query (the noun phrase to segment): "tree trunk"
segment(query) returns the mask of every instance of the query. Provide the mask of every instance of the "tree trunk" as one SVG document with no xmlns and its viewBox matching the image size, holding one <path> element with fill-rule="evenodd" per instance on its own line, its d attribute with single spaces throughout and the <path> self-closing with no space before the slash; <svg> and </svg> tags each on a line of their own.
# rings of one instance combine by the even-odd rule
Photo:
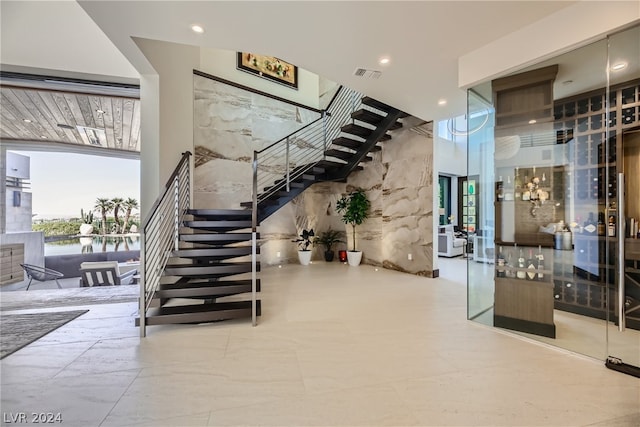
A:
<svg viewBox="0 0 640 427">
<path fill-rule="evenodd" d="M 353 234 L 353 251 L 356 251 L 356 236 L 355 229 L 356 231 L 356 226 L 352 224 Z"/>
</svg>

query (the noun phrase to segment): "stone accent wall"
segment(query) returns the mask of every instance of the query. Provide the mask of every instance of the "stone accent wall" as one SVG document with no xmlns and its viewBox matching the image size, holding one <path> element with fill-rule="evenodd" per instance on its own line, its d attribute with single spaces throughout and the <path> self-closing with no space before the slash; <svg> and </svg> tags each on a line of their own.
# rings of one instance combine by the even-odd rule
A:
<svg viewBox="0 0 640 427">
<path fill-rule="evenodd" d="M 365 190 L 372 204 L 371 214 L 365 223 L 356 229 L 357 249 L 363 251 L 363 263 L 431 277 L 433 272 L 433 139 L 431 122 L 420 126 L 421 132 L 415 132 L 410 129 L 422 122 L 414 117 L 403 118 L 404 128 L 391 132 L 392 139 L 382 144 L 382 151 L 371 153 L 374 160 L 365 164 L 364 170 L 352 174 L 346 183 L 317 183 L 259 225 L 263 243 L 261 249 L 261 264 L 270 265 L 297 262 L 297 246 L 292 241 L 302 229 L 313 228 L 318 234 L 331 228 L 344 232 L 344 239 L 352 247 L 351 226 L 343 224 L 335 208 L 337 200 L 350 190 L 360 187 Z M 238 208 L 241 202 L 251 200 L 251 164 L 253 153 L 283 137 L 317 118 L 319 114 L 199 76 L 194 76 L 194 146 L 196 167 L 194 174 L 194 206 L 198 208 Z M 323 260 L 323 247 L 314 247 L 313 260 Z M 337 244 L 336 250 L 347 249 L 347 244 Z M 413 261 L 408 261 L 408 254 L 412 255 Z"/>
<path fill-rule="evenodd" d="M 335 208 L 337 200 L 343 195 L 355 188 L 363 188 L 372 204 L 370 216 L 363 225 L 356 227 L 357 249 L 363 251 L 363 263 L 429 277 L 433 276 L 433 146 L 432 123 L 420 127 L 429 130 L 424 135 L 409 130 L 419 121 L 413 118 L 406 118 L 404 128 L 391 132 L 392 140 L 384 143 L 380 152 L 372 153 L 374 160 L 366 164 L 364 170 L 352 174 L 346 183 L 329 183 L 315 184 L 293 201 L 296 229 L 313 228 L 317 233 L 332 228 L 345 232 L 345 239 L 348 243 L 348 249 L 352 248 L 351 226 L 343 224 Z M 316 248 L 312 259 L 322 259 L 322 248 Z M 340 244 L 340 249 L 347 249 L 347 244 Z M 408 254 L 412 255 L 412 260 L 408 261 Z M 280 211 L 273 215 L 279 216 Z"/>
<path fill-rule="evenodd" d="M 319 113 L 292 105 L 239 88 L 200 76 L 194 75 L 194 207 L 199 208 L 215 207 L 221 209 L 239 208 L 241 202 L 251 201 L 252 160 L 254 150 L 259 150 L 291 133 L 319 117 Z"/>
</svg>

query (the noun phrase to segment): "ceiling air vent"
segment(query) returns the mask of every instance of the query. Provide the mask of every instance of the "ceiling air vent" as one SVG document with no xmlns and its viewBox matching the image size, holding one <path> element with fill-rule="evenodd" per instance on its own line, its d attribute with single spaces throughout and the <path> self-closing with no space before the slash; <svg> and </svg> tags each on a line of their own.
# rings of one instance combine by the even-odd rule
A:
<svg viewBox="0 0 640 427">
<path fill-rule="evenodd" d="M 75 127 L 67 124 L 59 123 L 58 122 L 57 126 L 64 129 L 75 129 Z"/>
<path fill-rule="evenodd" d="M 360 77 L 372 79 L 378 79 L 381 75 L 381 71 L 372 70 L 368 70 L 363 68 L 358 68 L 354 71 L 354 75 Z"/>
</svg>

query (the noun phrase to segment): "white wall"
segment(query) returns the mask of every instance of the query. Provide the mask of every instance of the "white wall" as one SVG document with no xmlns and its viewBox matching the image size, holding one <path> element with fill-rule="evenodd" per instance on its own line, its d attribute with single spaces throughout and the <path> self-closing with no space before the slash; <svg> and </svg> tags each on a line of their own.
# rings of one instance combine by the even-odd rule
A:
<svg viewBox="0 0 640 427">
<path fill-rule="evenodd" d="M 184 151 L 193 151 L 193 70 L 200 66 L 200 55 L 199 48 L 195 47 L 144 39 L 135 39 L 136 43 L 157 72 L 157 76 L 145 75 L 141 78 L 141 176 L 141 218 L 145 216 L 178 163 Z"/>
<path fill-rule="evenodd" d="M 314 74 L 303 69 L 298 68 L 298 86 L 297 90 L 237 69 L 236 66 L 237 60 L 235 51 L 223 50 L 207 48 L 202 48 L 200 52 L 200 71 L 258 90 L 313 108 L 319 108 L 320 83 L 318 75 Z"/>
<path fill-rule="evenodd" d="M 616 30 L 640 20 L 640 2 L 636 1 L 580 1 L 532 24 L 460 57 L 458 63 L 458 86 L 467 88 L 479 83 L 517 70 L 595 41 Z"/>
</svg>

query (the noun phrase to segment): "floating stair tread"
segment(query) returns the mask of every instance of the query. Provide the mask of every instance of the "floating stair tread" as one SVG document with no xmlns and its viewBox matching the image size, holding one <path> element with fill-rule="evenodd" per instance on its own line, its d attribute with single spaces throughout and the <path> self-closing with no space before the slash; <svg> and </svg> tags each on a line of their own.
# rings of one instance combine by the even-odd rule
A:
<svg viewBox="0 0 640 427">
<path fill-rule="evenodd" d="M 393 125 L 390 126 L 388 130 L 395 130 L 399 129 L 403 127 L 403 124 L 400 122 L 396 121 Z"/>
<path fill-rule="evenodd" d="M 374 125 L 378 125 L 383 119 L 384 121 L 385 116 L 381 115 L 369 110 L 361 109 L 351 114 L 351 118 Z"/>
<path fill-rule="evenodd" d="M 364 142 L 363 141 L 359 141 L 345 137 L 343 136 L 344 137 L 339 137 L 333 140 L 332 144 L 356 150 L 361 147 Z"/>
<path fill-rule="evenodd" d="M 391 136 L 389 134 L 385 134 L 380 138 L 379 137 L 378 141 L 387 141 L 391 139 Z"/>
<path fill-rule="evenodd" d="M 373 129 L 368 128 L 354 124 L 348 124 L 342 127 L 341 126 L 341 131 L 348 134 L 354 135 L 365 138 L 369 136 L 373 131 Z"/>
<path fill-rule="evenodd" d="M 323 164 L 328 169 L 336 169 L 344 166 L 346 164 L 341 162 L 336 162 L 328 160 L 321 160 L 319 163 Z"/>
<path fill-rule="evenodd" d="M 164 275 L 169 276 L 176 276 L 209 277 L 213 278 L 250 272 L 252 271 L 252 262 L 238 262 L 236 263 L 220 263 L 207 265 L 189 264 L 177 264 L 167 265 L 164 271 Z M 258 262 L 256 266 L 257 271 L 260 271 L 260 265 Z"/>
<path fill-rule="evenodd" d="M 172 257 L 187 258 L 225 258 L 250 255 L 252 254 L 252 250 L 251 246 L 243 246 L 239 247 L 213 248 L 192 248 L 176 250 L 172 252 Z M 259 246 L 256 249 L 259 254 Z"/>
<path fill-rule="evenodd" d="M 228 229 L 234 229 L 251 227 L 252 225 L 251 220 L 189 220 L 184 221 L 185 226 L 193 228 L 205 228 Z"/>
<path fill-rule="evenodd" d="M 242 202 L 239 204 L 243 207 L 252 208 L 253 204 L 252 202 Z M 273 201 L 266 199 L 268 200 L 263 200 L 258 203 L 262 204 L 276 204 L 278 203 Z"/>
<path fill-rule="evenodd" d="M 214 218 L 228 220 L 251 220 L 251 211 L 240 209 L 191 209 L 186 212 L 194 217 L 203 218 Z"/>
<path fill-rule="evenodd" d="M 369 97 L 366 96 L 362 98 L 362 103 L 366 105 L 377 109 L 381 111 L 388 112 L 395 110 L 395 108 Z"/>
<path fill-rule="evenodd" d="M 338 158 L 344 160 L 348 162 L 354 157 L 354 153 L 335 149 L 330 149 L 325 152 L 326 155 L 332 157 Z M 373 160 L 373 158 L 368 156 L 361 161 L 369 161 Z"/>
<path fill-rule="evenodd" d="M 240 233 L 235 232 L 231 233 L 223 233 L 219 234 L 207 233 L 180 234 L 180 241 L 190 242 L 218 244 L 227 244 L 231 243 L 251 241 L 252 237 L 252 233 Z M 259 238 L 259 234 L 257 234 L 255 238 Z"/>
<path fill-rule="evenodd" d="M 233 302 L 207 304 L 195 304 L 179 306 L 153 308 L 149 310 L 145 320 L 145 325 L 175 324 L 178 323 L 203 323 L 230 319 L 235 318 L 243 318 L 252 316 L 251 309 L 252 301 L 235 301 Z M 256 314 L 261 316 L 261 305 L 260 300 L 256 300 Z M 137 327 L 140 323 L 139 318 L 135 322 Z"/>
<path fill-rule="evenodd" d="M 252 292 L 252 285 L 251 280 L 233 281 L 215 281 L 209 280 L 207 281 L 191 282 L 168 285 L 160 285 L 160 288 L 155 292 L 154 298 L 213 298 Z M 256 282 L 256 291 L 260 292 L 261 286 L 259 278 Z"/>
</svg>

